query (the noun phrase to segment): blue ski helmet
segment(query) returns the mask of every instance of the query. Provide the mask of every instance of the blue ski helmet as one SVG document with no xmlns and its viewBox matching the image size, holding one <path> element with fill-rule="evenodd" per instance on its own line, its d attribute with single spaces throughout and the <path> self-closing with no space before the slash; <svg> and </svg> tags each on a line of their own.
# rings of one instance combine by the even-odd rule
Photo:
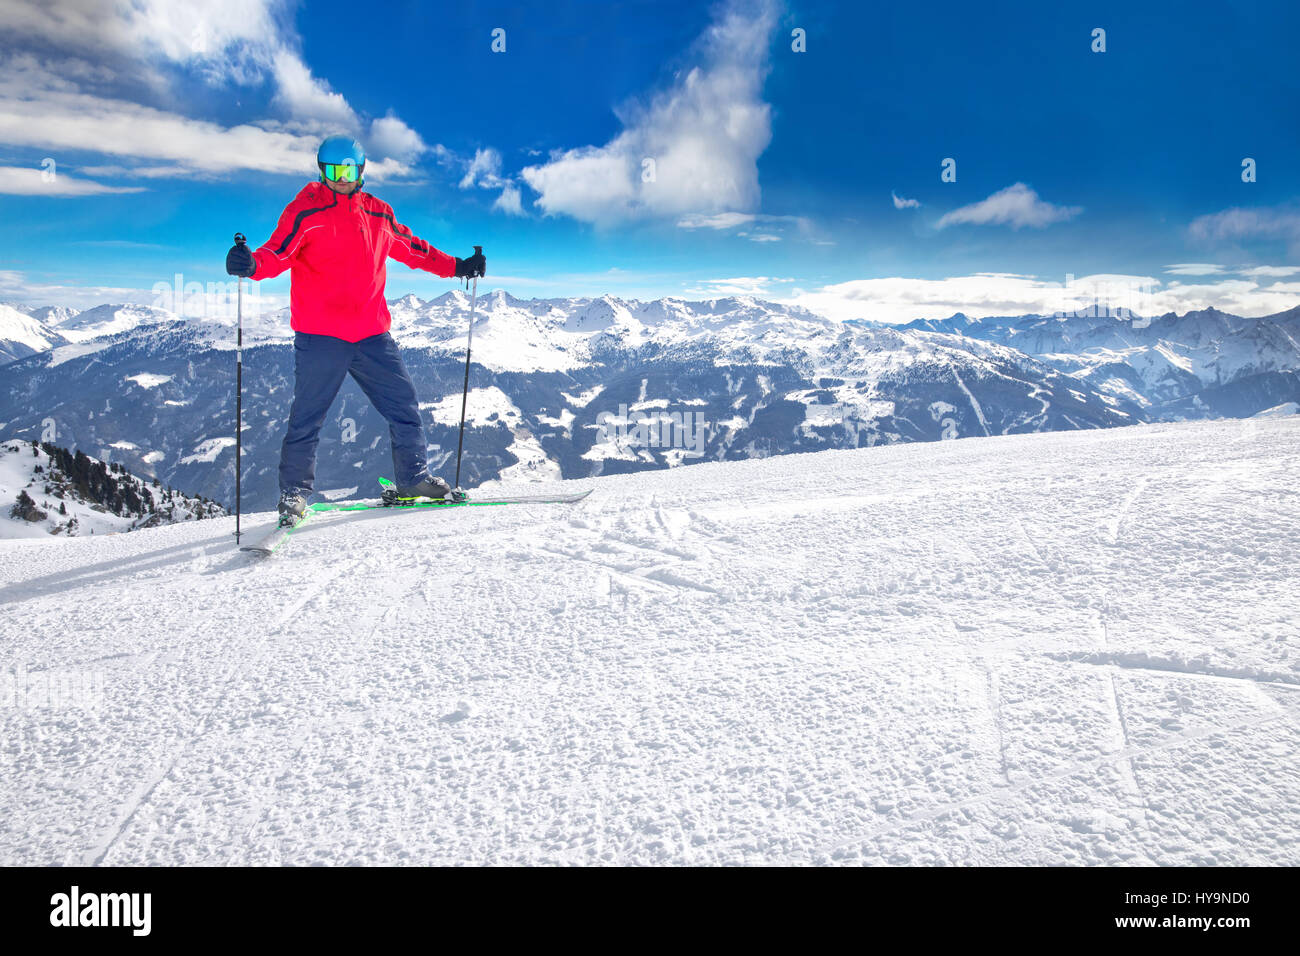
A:
<svg viewBox="0 0 1300 956">
<path fill-rule="evenodd" d="M 364 183 L 364 168 L 366 160 L 363 148 L 356 140 L 344 135 L 334 135 L 325 139 L 318 148 L 317 160 L 322 182 L 329 181 L 356 181 L 359 189 Z"/>
</svg>

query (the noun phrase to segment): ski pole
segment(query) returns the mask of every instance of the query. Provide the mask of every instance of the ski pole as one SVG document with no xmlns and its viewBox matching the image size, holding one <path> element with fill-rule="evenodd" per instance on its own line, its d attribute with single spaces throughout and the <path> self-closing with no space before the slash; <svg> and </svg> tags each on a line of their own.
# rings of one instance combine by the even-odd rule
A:
<svg viewBox="0 0 1300 956">
<path fill-rule="evenodd" d="M 458 443 L 456 471 L 454 488 L 459 490 L 460 486 L 459 480 L 465 423 L 469 374 L 470 370 L 470 359 L 472 343 L 472 332 L 476 302 L 477 284 L 477 276 L 474 276 L 467 344 L 466 360 L 462 402 L 462 410 Z M 481 253 L 482 246 L 474 246 L 475 254 Z"/>
<path fill-rule="evenodd" d="M 235 534 L 237 546 L 240 539 L 242 448 L 242 277 L 237 276 L 237 414 L 236 441 L 236 529 Z M 237 246 L 244 246 L 247 238 L 241 233 L 236 233 L 233 240 Z"/>
</svg>

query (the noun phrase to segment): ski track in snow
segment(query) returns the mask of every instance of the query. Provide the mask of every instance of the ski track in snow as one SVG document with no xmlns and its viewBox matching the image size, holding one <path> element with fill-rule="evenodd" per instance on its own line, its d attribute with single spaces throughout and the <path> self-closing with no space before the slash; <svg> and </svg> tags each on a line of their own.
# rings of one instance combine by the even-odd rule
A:
<svg viewBox="0 0 1300 956">
<path fill-rule="evenodd" d="M 226 518 L 87 539 L 6 541 L 0 548 L 6 692 L 1 701 L 0 863 L 21 864 L 611 863 L 1295 865 L 1300 862 L 1300 664 L 1297 660 L 1300 422 L 1261 419 L 1243 438 L 1238 423 L 1209 422 L 917 444 L 723 463 L 567 483 L 597 490 L 581 504 L 321 516 L 264 561 L 236 552 Z M 103 700 L 45 701 L 32 682 L 102 674 Z"/>
<path fill-rule="evenodd" d="M 967 397 L 986 436 L 990 435 L 989 426 L 986 418 L 979 403 L 973 394 L 965 384 L 954 366 L 952 370 L 955 380 L 960 388 Z"/>
</svg>

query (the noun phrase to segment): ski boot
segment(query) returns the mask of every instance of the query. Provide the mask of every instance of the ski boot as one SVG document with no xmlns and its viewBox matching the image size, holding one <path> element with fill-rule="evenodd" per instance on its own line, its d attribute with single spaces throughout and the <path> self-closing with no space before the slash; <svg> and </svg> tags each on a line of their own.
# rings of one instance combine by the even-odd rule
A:
<svg viewBox="0 0 1300 956">
<path fill-rule="evenodd" d="M 279 526 L 284 527 L 289 527 L 295 524 L 305 512 L 307 505 L 306 497 L 295 491 L 283 491 L 278 502 Z"/>
<path fill-rule="evenodd" d="M 387 505 L 410 505 L 417 499 L 451 500 L 452 491 L 447 483 L 440 478 L 426 475 L 411 485 L 385 487 L 383 494 L 383 502 Z"/>
</svg>

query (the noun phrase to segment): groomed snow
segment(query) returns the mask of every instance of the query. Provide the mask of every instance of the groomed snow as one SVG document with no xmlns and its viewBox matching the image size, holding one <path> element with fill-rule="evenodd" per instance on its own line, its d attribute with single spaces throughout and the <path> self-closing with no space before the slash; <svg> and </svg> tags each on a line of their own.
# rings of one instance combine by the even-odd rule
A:
<svg viewBox="0 0 1300 956">
<path fill-rule="evenodd" d="M 263 563 L 232 551 L 232 520 L 206 521 L 104 538 L 9 543 L 0 549 L 0 635 L 11 692 L 1 717 L 0 864 L 630 863 L 1059 864 L 1300 864 L 1300 667 L 1295 640 L 1300 611 L 1300 420 L 1290 417 L 910 444 L 688 467 L 555 485 L 596 488 L 583 504 L 322 518 Z M 51 705 L 39 699 L 43 680 L 81 686 L 80 698 Z M 269 525 L 270 514 L 244 518 L 250 532 Z M 11 694 L 20 665 L 28 698 Z"/>
</svg>

